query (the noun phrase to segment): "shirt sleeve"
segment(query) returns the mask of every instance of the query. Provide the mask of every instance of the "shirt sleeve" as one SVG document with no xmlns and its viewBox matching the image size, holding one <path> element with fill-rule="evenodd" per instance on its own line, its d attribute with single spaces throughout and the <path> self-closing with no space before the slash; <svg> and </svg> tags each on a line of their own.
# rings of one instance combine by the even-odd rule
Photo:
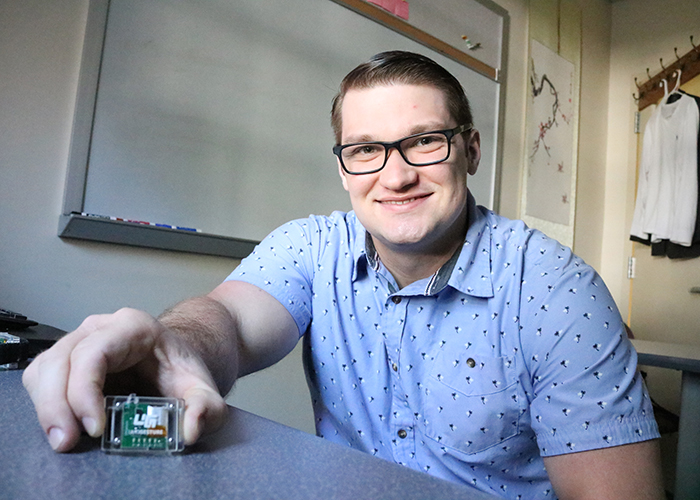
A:
<svg viewBox="0 0 700 500">
<path fill-rule="evenodd" d="M 524 315 L 527 319 L 522 331 L 523 352 L 532 383 L 530 398 L 531 425 L 536 434 L 541 456 L 548 456 L 620 445 L 659 437 L 649 397 L 637 367 L 637 354 L 627 336 L 621 317 L 607 288 L 596 272 L 564 247 L 560 247 L 559 263 L 555 266 L 540 266 L 523 288 L 524 301 L 529 302 Z"/>
<path fill-rule="evenodd" d="M 260 288 L 274 297 L 287 309 L 296 323 L 300 336 L 305 333 L 311 320 L 312 310 L 311 296 L 314 265 L 314 246 L 312 239 L 319 234 L 316 221 L 312 218 L 296 220 L 285 224 L 268 235 L 253 251 L 249 256 L 243 259 L 238 267 L 227 277 L 226 281 L 234 280 L 247 282 Z"/>
</svg>

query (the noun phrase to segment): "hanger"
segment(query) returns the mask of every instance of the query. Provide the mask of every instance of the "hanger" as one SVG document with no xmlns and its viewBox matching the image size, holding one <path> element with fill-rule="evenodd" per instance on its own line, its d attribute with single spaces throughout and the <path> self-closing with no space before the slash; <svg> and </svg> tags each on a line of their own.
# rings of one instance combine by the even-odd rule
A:
<svg viewBox="0 0 700 500">
<path fill-rule="evenodd" d="M 680 86 L 681 80 L 681 69 L 676 69 L 678 70 L 675 70 L 677 76 L 676 83 L 671 93 L 675 93 L 678 92 Z"/>
<path fill-rule="evenodd" d="M 680 90 L 681 76 L 681 71 L 682 70 L 678 69 L 673 72 L 676 74 L 676 82 L 674 87 L 666 97 L 664 102 L 669 104 L 675 102 L 681 98 L 682 91 Z"/>
<path fill-rule="evenodd" d="M 660 87 L 663 87 L 664 91 L 664 95 L 662 99 L 661 100 L 661 104 L 666 104 L 666 102 L 669 96 L 668 85 L 668 81 L 664 78 L 663 77 L 659 84 Z"/>
</svg>

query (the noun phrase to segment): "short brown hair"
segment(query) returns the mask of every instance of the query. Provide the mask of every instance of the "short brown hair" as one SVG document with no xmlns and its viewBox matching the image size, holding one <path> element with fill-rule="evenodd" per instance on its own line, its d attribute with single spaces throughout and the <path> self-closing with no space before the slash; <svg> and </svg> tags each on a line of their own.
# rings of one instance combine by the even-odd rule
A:
<svg viewBox="0 0 700 500">
<path fill-rule="evenodd" d="M 332 101 L 331 123 L 335 137 L 336 144 L 340 144 L 342 132 L 342 122 L 341 109 L 344 96 L 350 89 L 365 89 L 380 85 L 385 85 L 397 83 L 403 84 L 432 86 L 444 92 L 450 114 L 456 120 L 457 125 L 472 124 L 472 117 L 470 105 L 462 86 L 456 78 L 444 68 L 428 57 L 415 53 L 403 51 L 387 51 L 375 55 L 369 61 L 358 66 L 347 75 L 341 83 L 339 91 Z"/>
</svg>

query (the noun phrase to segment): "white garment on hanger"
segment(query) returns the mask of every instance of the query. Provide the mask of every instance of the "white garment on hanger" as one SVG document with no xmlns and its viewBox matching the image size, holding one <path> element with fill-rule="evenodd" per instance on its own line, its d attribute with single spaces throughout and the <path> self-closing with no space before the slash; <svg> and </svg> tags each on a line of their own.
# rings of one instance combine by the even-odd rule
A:
<svg viewBox="0 0 700 500">
<path fill-rule="evenodd" d="M 691 246 L 695 227 L 698 198 L 697 156 L 698 152 L 698 128 L 700 124 L 700 114 L 694 98 L 681 93 L 681 98 L 673 103 L 666 103 L 665 99 L 657 106 L 645 128 L 635 210 L 630 234 L 642 240 L 650 236 L 652 244 L 665 239 L 684 246 Z"/>
</svg>

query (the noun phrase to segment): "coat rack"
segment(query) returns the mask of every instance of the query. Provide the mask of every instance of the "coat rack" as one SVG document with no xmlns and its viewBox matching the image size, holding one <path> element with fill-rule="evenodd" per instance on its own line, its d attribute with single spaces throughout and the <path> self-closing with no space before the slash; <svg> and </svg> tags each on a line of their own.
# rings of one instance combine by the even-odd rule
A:
<svg viewBox="0 0 700 500">
<path fill-rule="evenodd" d="M 693 42 L 693 36 L 690 35 L 690 42 L 693 48 L 687 53 L 681 57 L 678 56 L 678 51 L 677 47 L 673 48 L 677 60 L 664 67 L 663 58 L 660 58 L 661 71 L 653 76 L 650 73 L 649 67 L 646 69 L 648 80 L 640 85 L 635 77 L 635 83 L 638 89 L 638 95 L 632 94 L 637 103 L 639 112 L 648 106 L 657 102 L 664 94 L 661 81 L 666 80 L 671 82 L 671 86 L 675 84 L 675 80 L 668 80 L 675 74 L 677 70 L 681 70 L 681 85 L 700 74 L 700 45 L 696 46 Z"/>
</svg>

